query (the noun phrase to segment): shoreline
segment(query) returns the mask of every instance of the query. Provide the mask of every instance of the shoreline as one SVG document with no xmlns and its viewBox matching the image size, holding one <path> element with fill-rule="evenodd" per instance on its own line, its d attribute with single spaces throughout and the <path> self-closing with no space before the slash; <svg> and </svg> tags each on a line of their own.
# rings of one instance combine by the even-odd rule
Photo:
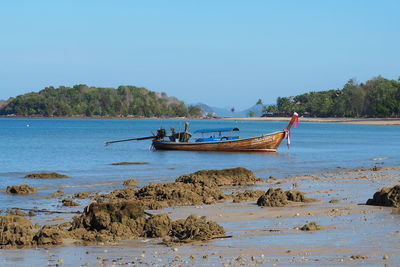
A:
<svg viewBox="0 0 400 267">
<path fill-rule="evenodd" d="M 299 122 L 306 122 L 329 123 L 340 123 L 359 124 L 382 125 L 400 125 L 400 118 L 394 118 L 396 119 L 390 118 L 319 118 L 303 117 L 299 117 Z M 287 121 L 291 119 L 288 117 L 260 117 L 254 118 L 220 118 L 220 120 L 228 120 L 249 121 Z"/>
<path fill-rule="evenodd" d="M 230 238 L 170 246 L 161 245 L 161 239 L 142 238 L 115 242 L 107 244 L 96 244 L 82 245 L 66 242 L 62 245 L 45 248 L 8 249 L 0 251 L 0 255 L 4 256 L 0 264 L 11 265 L 16 263 L 16 254 L 38 266 L 48 262 L 58 262 L 77 266 L 85 264 L 95 266 L 107 262 L 117 265 L 164 265 L 215 265 L 240 263 L 252 266 L 269 264 L 292 265 L 318 264 L 323 265 L 340 264 L 395 264 L 400 259 L 400 251 L 393 248 L 400 238 L 394 218 L 398 214 L 395 208 L 374 206 L 360 205 L 373 196 L 374 192 L 383 186 L 392 186 L 398 183 L 398 176 L 400 172 L 400 165 L 377 170 L 367 169 L 346 169 L 311 175 L 282 177 L 277 180 L 269 180 L 254 186 L 226 187 L 228 191 L 242 191 L 248 189 L 282 188 L 286 190 L 299 190 L 318 201 L 310 203 L 301 203 L 284 207 L 260 207 L 255 205 L 253 201 L 234 203 L 230 201 L 208 205 L 176 206 L 160 210 L 151 210 L 151 214 L 167 213 L 173 219 L 180 219 L 192 214 L 204 216 L 224 226 Z M 305 232 L 297 229 L 309 221 L 315 221 L 325 228 L 319 231 Z M 59 223 L 69 219 L 64 214 L 45 217 L 46 222 Z M 36 222 L 40 218 L 32 217 Z M 18 263 L 29 263 L 25 260 Z M 36 255 L 31 257 L 34 250 Z M 70 209 L 64 206 L 63 210 Z"/>
<path fill-rule="evenodd" d="M 237 121 L 286 121 L 290 120 L 290 117 L 244 117 L 246 118 L 238 117 L 231 117 L 233 118 L 225 117 L 210 118 L 202 117 L 152 117 L 130 116 L 126 117 L 118 116 L 94 116 L 90 117 L 84 116 L 53 116 L 49 117 L 45 116 L 20 116 L 0 115 L 0 119 L 8 118 L 23 119 L 94 119 L 115 120 L 113 119 L 122 120 L 204 120 Z M 364 124 L 365 125 L 400 125 L 400 118 L 337 118 L 329 117 L 325 118 L 315 117 L 300 117 L 298 121 L 303 122 L 330 123 Z"/>
</svg>

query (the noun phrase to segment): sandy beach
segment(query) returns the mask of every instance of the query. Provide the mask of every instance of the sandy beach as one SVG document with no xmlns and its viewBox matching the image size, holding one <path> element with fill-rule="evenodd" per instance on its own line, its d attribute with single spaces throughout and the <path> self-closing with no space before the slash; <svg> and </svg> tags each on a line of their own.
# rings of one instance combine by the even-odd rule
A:
<svg viewBox="0 0 400 267">
<path fill-rule="evenodd" d="M 353 170 L 341 168 L 325 173 L 292 177 L 270 177 L 265 173 L 258 173 L 257 177 L 265 178 L 264 182 L 249 186 L 222 187 L 228 197 L 232 192 L 241 192 L 248 189 L 265 191 L 271 188 L 281 188 L 285 190 L 298 190 L 317 201 L 307 203 L 295 202 L 283 207 L 258 207 L 254 200 L 237 203 L 228 198 L 222 202 L 210 205 L 176 206 L 160 210 L 147 210 L 152 214 L 166 213 L 173 220 L 185 218 L 191 214 L 205 216 L 221 225 L 225 228 L 227 238 L 167 246 L 161 243 L 162 238 L 142 238 L 117 242 L 74 244 L 74 240 L 64 240 L 63 245 L 46 248 L 6 249 L 0 250 L 0 262 L 3 266 L 17 264 L 21 266 L 96 266 L 100 265 L 109 266 L 129 265 L 138 266 L 186 266 L 191 265 L 214 266 L 250 266 L 267 265 L 278 266 L 301 265 L 390 265 L 400 262 L 400 252 L 399 247 L 400 233 L 398 227 L 399 209 L 365 205 L 366 201 L 383 187 L 390 187 L 400 183 L 400 166 L 387 168 L 375 167 Z M 47 214 L 49 215 L 31 217 L 33 222 L 40 224 L 57 224 L 70 221 L 73 214 Z M 314 221 L 324 229 L 317 231 L 300 231 L 301 226 Z M 61 211 L 82 210 L 83 206 L 77 207 L 57 207 Z M 373 159 L 371 166 L 380 166 L 385 159 Z M 88 189 L 78 185 L 74 188 L 78 193 Z M 91 193 L 95 195 L 95 184 L 91 189 Z M 81 203 L 89 203 L 89 199 Z"/>
<path fill-rule="evenodd" d="M 364 124 L 377 125 L 400 125 L 400 119 L 372 118 L 365 118 L 361 119 L 355 118 L 318 118 L 304 117 L 300 117 L 298 121 L 305 122 L 340 123 Z M 283 117 L 251 117 L 247 118 L 217 118 L 223 120 L 246 121 L 287 121 L 291 118 Z"/>
<path fill-rule="evenodd" d="M 291 117 L 230 117 L 232 118 L 224 117 L 207 118 L 205 117 L 155 117 L 129 116 L 125 117 L 119 116 L 95 116 L 89 117 L 77 115 L 76 116 L 60 117 L 29 116 L 18 116 L 10 115 L 6 116 L 2 115 L 0 118 L 37 118 L 60 119 L 112 119 L 135 120 L 180 120 L 184 121 L 189 120 L 211 120 L 234 121 L 289 121 Z M 330 123 L 348 123 L 355 124 L 378 125 L 400 125 L 400 118 L 320 118 L 304 117 L 300 117 L 298 121 L 303 122 Z"/>
</svg>

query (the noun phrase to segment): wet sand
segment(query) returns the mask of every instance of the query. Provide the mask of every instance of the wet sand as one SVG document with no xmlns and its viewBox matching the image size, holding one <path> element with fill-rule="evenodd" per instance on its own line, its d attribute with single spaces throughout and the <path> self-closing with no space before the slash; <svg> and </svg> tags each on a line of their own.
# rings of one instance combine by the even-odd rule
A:
<svg viewBox="0 0 400 267">
<path fill-rule="evenodd" d="M 184 218 L 191 214 L 204 215 L 223 226 L 227 236 L 233 237 L 170 247 L 161 244 L 161 239 L 148 239 L 144 238 L 112 244 L 101 244 L 86 246 L 76 246 L 66 240 L 63 246 L 50 248 L 0 250 L 0 265 L 5 266 L 83 266 L 117 266 L 121 265 L 144 266 L 154 265 L 159 266 L 199 265 L 206 266 L 238 266 L 242 264 L 248 266 L 266 265 L 270 266 L 309 265 L 319 266 L 336 265 L 383 265 L 396 266 L 400 260 L 400 231 L 399 227 L 400 213 L 396 208 L 368 206 L 364 203 L 383 187 L 390 187 L 400 183 L 400 166 L 380 169 L 374 171 L 369 167 L 361 170 L 338 169 L 327 173 L 292 177 L 279 177 L 275 180 L 269 179 L 264 183 L 252 186 L 230 187 L 224 188 L 225 193 L 249 189 L 266 191 L 271 188 L 293 189 L 307 193 L 305 196 L 319 200 L 311 203 L 295 203 L 285 207 L 258 207 L 254 201 L 246 203 L 233 203 L 229 201 L 212 205 L 206 205 L 175 207 L 149 212 L 154 214 L 167 213 L 173 220 Z M 55 224 L 70 220 L 72 214 L 54 214 L 33 217 L 32 222 L 40 224 Z M 313 221 L 326 228 L 319 231 L 300 231 L 300 226 Z M 83 205 L 77 208 L 58 207 L 59 210 L 83 210 Z M 269 178 L 264 172 L 256 176 Z M 378 159 L 373 163 L 380 164 L 382 160 Z M 81 192 L 82 188 L 77 187 L 75 192 Z"/>
</svg>

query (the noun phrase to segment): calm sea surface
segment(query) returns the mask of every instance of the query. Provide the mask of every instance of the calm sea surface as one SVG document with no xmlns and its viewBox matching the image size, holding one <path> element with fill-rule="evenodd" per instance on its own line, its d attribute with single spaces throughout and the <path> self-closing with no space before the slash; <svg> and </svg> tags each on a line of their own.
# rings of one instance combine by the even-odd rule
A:
<svg viewBox="0 0 400 267">
<path fill-rule="evenodd" d="M 34 201 L 53 193 L 56 187 L 65 185 L 78 186 L 98 184 L 98 187 L 88 187 L 77 191 L 103 190 L 105 192 L 122 186 L 110 183 L 132 178 L 138 180 L 140 185 L 172 179 L 182 174 L 189 173 L 202 169 L 216 169 L 242 166 L 255 172 L 259 177 L 299 175 L 322 172 L 340 167 L 348 168 L 369 167 L 382 163 L 386 166 L 400 165 L 400 126 L 357 125 L 336 123 L 300 123 L 298 128 L 291 131 L 292 144 L 289 150 L 283 142 L 276 153 L 246 153 L 159 151 L 150 151 L 150 140 L 119 143 L 104 147 L 104 141 L 132 138 L 151 135 L 151 131 L 155 132 L 160 127 L 182 129 L 184 122 L 172 120 L 133 120 L 61 119 L 0 119 L 0 188 L 2 192 L 9 185 L 27 184 L 42 188 L 39 194 L 29 198 L 22 196 L 10 196 L 0 192 L 0 210 L 15 206 L 19 207 L 46 206 L 46 200 Z M 257 122 L 211 121 L 191 121 L 190 129 L 192 132 L 200 128 L 239 127 L 242 137 L 284 129 L 288 122 Z M 70 179 L 40 180 L 23 178 L 26 174 L 40 171 L 57 172 L 68 175 Z M 111 163 L 123 161 L 134 162 L 150 162 L 145 165 L 112 166 Z M 68 194 L 68 189 L 63 190 Z"/>
</svg>

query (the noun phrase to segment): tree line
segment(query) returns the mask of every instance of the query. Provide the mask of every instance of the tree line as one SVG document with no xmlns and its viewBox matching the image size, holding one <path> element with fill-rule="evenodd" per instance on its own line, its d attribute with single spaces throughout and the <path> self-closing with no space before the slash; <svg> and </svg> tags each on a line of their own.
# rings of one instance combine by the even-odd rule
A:
<svg viewBox="0 0 400 267">
<path fill-rule="evenodd" d="M 129 86 L 120 86 L 116 89 L 110 88 L 90 87 L 86 85 L 76 85 L 72 87 L 61 86 L 57 88 L 50 86 L 38 92 L 24 94 L 0 103 L 0 115 L 7 115 L 12 114 L 26 116 L 34 115 L 43 116 L 71 116 L 75 115 L 86 116 L 142 116 L 147 117 L 172 116 L 201 116 L 202 111 L 200 107 L 188 105 L 174 97 L 168 97 L 166 93 L 157 93 L 141 87 Z M 317 92 L 311 92 L 289 97 L 278 97 L 275 105 L 263 106 L 263 113 L 278 116 L 289 116 L 295 111 L 304 116 L 329 117 L 400 117 L 400 81 L 386 79 L 379 76 L 360 84 L 354 79 L 350 79 L 343 88 Z M 257 103 L 263 105 L 260 98 Z M 254 117 L 254 113 L 248 115 Z"/>
<path fill-rule="evenodd" d="M 183 102 L 173 97 L 168 97 L 166 93 L 157 93 L 141 87 L 129 86 L 120 86 L 116 89 L 112 88 L 108 88 L 90 87 L 86 85 L 76 85 L 71 88 L 63 86 L 56 88 L 49 86 L 38 92 L 33 92 L 21 95 L 10 99 L 0 107 L 0 115 L 6 115 L 11 114 L 27 116 L 29 115 L 50 116 L 70 116 L 74 115 L 91 116 L 128 116 L 128 115 L 149 117 L 156 116 L 201 116 L 201 109 L 196 106 L 188 106 Z"/>
<path fill-rule="evenodd" d="M 288 116 L 296 111 L 301 115 L 320 117 L 400 117 L 400 81 L 386 79 L 379 76 L 362 83 L 358 83 L 355 79 L 351 79 L 346 83 L 342 89 L 338 89 L 316 92 L 311 92 L 289 97 L 278 97 L 275 105 L 265 106 L 264 112 L 280 116 Z"/>
</svg>

